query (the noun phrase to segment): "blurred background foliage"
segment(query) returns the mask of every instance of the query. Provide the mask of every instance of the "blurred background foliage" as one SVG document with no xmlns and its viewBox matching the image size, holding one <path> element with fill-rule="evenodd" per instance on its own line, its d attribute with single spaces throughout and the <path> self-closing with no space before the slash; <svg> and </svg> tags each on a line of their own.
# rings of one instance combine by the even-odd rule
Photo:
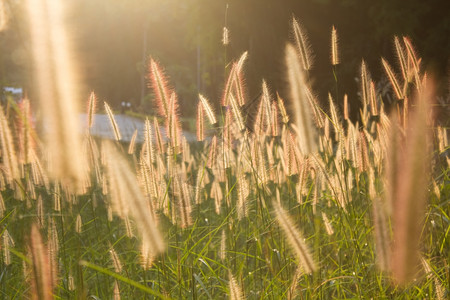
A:
<svg viewBox="0 0 450 300">
<path fill-rule="evenodd" d="M 150 55 L 163 65 L 179 97 L 182 116 L 194 116 L 198 91 L 208 97 L 213 103 L 217 103 L 221 95 L 229 62 L 248 50 L 249 58 L 246 68 L 246 82 L 248 99 L 256 99 L 259 95 L 262 79 L 267 81 L 273 92 L 278 91 L 282 97 L 288 97 L 284 61 L 284 47 L 291 37 L 290 22 L 295 15 L 308 32 L 315 60 L 310 80 L 317 94 L 322 100 L 335 86 L 333 74 L 330 63 L 330 32 L 333 24 L 338 30 L 341 62 L 337 70 L 340 95 L 347 93 L 352 104 L 356 106 L 359 101 L 357 79 L 361 59 L 365 59 L 375 80 L 382 82 L 384 77 L 379 57 L 384 56 L 393 65 L 397 66 L 394 52 L 393 35 L 407 35 L 411 38 L 422 58 L 424 68 L 430 71 L 436 80 L 442 106 L 448 105 L 450 37 L 450 18 L 448 14 L 448 1 L 442 0 L 421 1 L 381 0 L 376 1 L 364 0 L 196 0 L 78 0 L 71 3 L 70 22 L 85 95 L 94 90 L 101 100 L 106 100 L 118 109 L 122 101 L 131 101 L 133 110 L 153 115 L 151 90 L 147 86 L 147 61 Z M 7 15 L 7 27 L 0 34 L 0 86 L 23 87 L 29 96 L 33 99 L 32 80 L 30 73 L 29 45 L 22 4 L 25 0 L 3 0 Z M 222 30 L 225 25 L 230 29 L 230 44 L 226 47 L 221 44 Z M 352 114 L 355 118 L 358 110 L 352 109 Z"/>
</svg>

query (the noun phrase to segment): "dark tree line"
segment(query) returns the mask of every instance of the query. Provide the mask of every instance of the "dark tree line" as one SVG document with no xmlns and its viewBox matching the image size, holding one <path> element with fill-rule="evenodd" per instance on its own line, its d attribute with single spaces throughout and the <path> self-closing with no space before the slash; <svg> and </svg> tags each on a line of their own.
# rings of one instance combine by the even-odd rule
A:
<svg viewBox="0 0 450 300">
<path fill-rule="evenodd" d="M 380 60 L 381 55 L 394 64 L 393 35 L 407 35 L 411 38 L 423 60 L 424 67 L 433 73 L 438 80 L 438 92 L 445 96 L 448 88 L 448 79 L 450 44 L 450 24 L 447 1 L 441 0 L 418 1 L 366 0 L 282 0 L 191 0 L 187 1 L 169 0 L 162 1 L 150 0 L 79 0 L 72 3 L 70 23 L 79 60 L 86 94 L 93 89 L 102 100 L 106 100 L 118 109 L 121 101 L 130 101 L 136 109 L 141 108 L 147 113 L 152 114 L 151 98 L 153 93 L 146 87 L 147 60 L 150 55 L 164 66 L 180 98 L 181 109 L 184 116 L 194 116 L 198 91 L 217 103 L 221 94 L 228 63 L 248 50 L 249 56 L 246 68 L 246 82 L 249 100 L 258 97 L 263 77 L 274 90 L 286 97 L 284 54 L 285 43 L 292 38 L 290 24 L 293 16 L 297 17 L 307 30 L 316 60 L 311 75 L 313 87 L 322 99 L 335 85 L 330 63 L 330 32 L 333 24 L 338 30 L 341 61 L 337 71 L 340 92 L 349 94 L 350 100 L 356 103 L 358 88 L 355 80 L 361 60 L 365 59 L 374 78 L 381 81 L 383 75 Z M 24 86 L 32 96 L 29 51 L 27 39 L 26 20 L 23 16 L 22 1 L 6 1 L 10 16 L 8 28 L 0 33 L 0 85 Z M 226 24 L 230 32 L 230 43 L 226 48 L 221 44 L 222 28 Z"/>
</svg>

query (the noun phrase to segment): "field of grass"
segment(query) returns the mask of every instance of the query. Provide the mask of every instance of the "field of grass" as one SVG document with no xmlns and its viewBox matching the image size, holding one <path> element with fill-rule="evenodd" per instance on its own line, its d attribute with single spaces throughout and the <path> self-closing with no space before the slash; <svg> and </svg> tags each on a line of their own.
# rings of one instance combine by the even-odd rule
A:
<svg viewBox="0 0 450 300">
<path fill-rule="evenodd" d="M 293 20 L 294 41 L 286 49 L 286 65 L 291 93 L 289 99 L 282 99 L 263 82 L 259 108 L 251 118 L 242 112 L 246 102 L 244 84 L 246 53 L 230 64 L 219 111 L 213 111 L 210 101 L 200 95 L 198 102 L 197 131 L 198 141 L 190 146 L 181 135 L 177 98 L 160 65 L 151 58 L 149 64 L 149 81 L 154 90 L 159 117 L 147 118 L 143 144 L 123 144 L 111 110 L 105 103 L 117 141 L 100 141 L 86 132 L 79 143 L 82 151 L 73 150 L 77 138 L 76 129 L 61 125 L 62 130 L 41 140 L 33 129 L 28 100 L 17 105 L 11 102 L 0 110 L 1 167 L 0 172 L 0 242 L 2 254 L 0 261 L 0 296 L 6 299 L 156 299 L 267 299 L 445 299 L 449 296 L 450 210 L 449 148 L 446 129 L 433 122 L 428 110 L 433 100 L 432 83 L 424 73 L 410 40 L 406 38 L 395 38 L 399 76 L 385 60 L 381 62 L 392 85 L 392 93 L 397 99 L 391 113 L 387 113 L 364 62 L 360 69 L 361 107 L 359 122 L 349 120 L 346 96 L 338 93 L 337 69 L 339 65 L 337 38 L 333 29 L 331 70 L 335 75 L 337 87 L 331 87 L 327 107 L 321 107 L 311 91 L 307 78 L 311 62 L 304 30 Z M 95 114 L 97 102 L 93 93 L 88 102 L 88 116 Z M 70 117 L 58 115 L 63 109 L 55 106 L 57 125 L 62 124 Z M 161 127 L 166 128 L 167 137 L 161 135 Z"/>
</svg>

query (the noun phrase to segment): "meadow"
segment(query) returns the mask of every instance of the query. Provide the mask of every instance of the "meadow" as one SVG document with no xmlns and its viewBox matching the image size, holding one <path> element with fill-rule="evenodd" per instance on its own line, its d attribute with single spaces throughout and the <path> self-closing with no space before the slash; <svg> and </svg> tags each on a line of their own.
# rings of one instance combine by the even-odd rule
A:
<svg viewBox="0 0 450 300">
<path fill-rule="evenodd" d="M 340 62 L 337 32 L 332 29 L 330 69 L 337 81 L 325 101 L 319 101 L 311 90 L 309 75 L 312 63 L 306 32 L 294 18 L 292 22 L 293 39 L 286 47 L 286 70 L 290 92 L 290 99 L 283 99 L 263 80 L 258 110 L 249 116 L 244 109 L 248 97 L 244 88 L 246 52 L 226 66 L 228 76 L 219 105 L 200 94 L 197 103 L 197 142 L 189 143 L 183 138 L 176 92 L 156 58 L 148 61 L 149 86 L 154 90 L 155 114 L 145 119 L 145 132 L 136 132 L 130 144 L 121 142 L 120 129 L 114 121 L 114 112 L 107 103 L 100 103 L 93 92 L 87 99 L 88 128 L 92 127 L 95 113 L 103 109 L 109 116 L 116 141 L 101 140 L 90 135 L 89 129 L 78 138 L 78 127 L 69 125 L 72 112 L 67 104 L 54 101 L 43 113 L 53 128 L 44 134 L 35 131 L 29 100 L 7 102 L 0 110 L 1 177 L 0 212 L 1 248 L 0 295 L 6 299 L 291 299 L 446 299 L 449 294 L 450 213 L 449 149 L 446 129 L 433 120 L 431 109 L 434 99 L 433 82 L 425 72 L 411 40 L 406 37 L 394 37 L 393 42 L 398 62 L 379 61 L 389 80 L 395 103 L 387 108 L 363 60 L 359 71 L 360 107 L 350 107 L 348 97 L 339 91 L 338 70 Z M 359 110 L 358 122 L 349 118 L 349 109 Z M 142 144 L 135 142 L 138 134 L 144 137 Z"/>
</svg>

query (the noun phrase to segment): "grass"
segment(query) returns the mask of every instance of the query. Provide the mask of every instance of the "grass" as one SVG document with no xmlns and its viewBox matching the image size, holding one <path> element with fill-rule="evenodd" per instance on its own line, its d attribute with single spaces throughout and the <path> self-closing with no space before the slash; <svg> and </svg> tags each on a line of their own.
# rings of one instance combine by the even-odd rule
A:
<svg viewBox="0 0 450 300">
<path fill-rule="evenodd" d="M 426 103 L 432 96 L 423 92 L 429 89 L 409 41 L 396 39 L 402 59 L 406 59 L 401 96 L 410 100 L 399 99 L 393 116 L 387 117 L 380 96 L 371 86 L 370 74 L 364 69 L 362 76 L 364 93 L 359 124 L 343 119 L 336 106 L 342 96 L 329 94 L 330 108 L 322 108 L 306 89 L 310 90 L 307 71 L 299 65 L 290 66 L 290 85 L 294 86 L 290 101 L 304 101 L 291 113 L 297 117 L 291 124 L 281 99 L 273 99 L 264 82 L 264 96 L 254 123 L 243 119 L 242 108 L 246 100 L 242 82 L 244 58 L 234 64 L 225 88 L 224 103 L 232 103 L 221 108 L 217 123 L 199 126 L 199 130 L 209 127 L 208 135 L 217 137 L 189 145 L 181 139 L 176 96 L 170 88 L 161 68 L 153 59 L 149 67 L 153 83 L 159 90 L 160 116 L 168 129 L 168 139 L 160 146 L 154 128 L 146 133 L 151 136 L 130 155 L 119 141 L 108 144 L 86 135 L 84 153 L 87 165 L 83 182 L 76 184 L 58 177 L 48 177 L 47 165 L 53 158 L 46 156 L 46 147 L 33 132 L 21 108 L 13 105 L 1 126 L 2 157 L 0 219 L 2 257 L 0 261 L 0 296 L 15 299 L 31 298 L 38 293 L 44 300 L 47 291 L 58 299 L 138 299 L 145 298 L 206 299 L 229 298 L 312 299 L 429 298 L 446 299 L 449 289 L 450 178 L 446 129 L 425 120 Z M 411 223 L 418 223 L 407 234 L 416 235 L 418 243 L 410 236 L 398 236 Z M 307 51 L 290 46 L 289 55 L 307 55 Z M 403 265 L 391 260 L 399 252 L 408 258 Z M 156 246 L 159 233 L 164 241 L 164 251 Z M 310 61 L 305 57 L 291 58 L 289 62 Z M 334 70 L 338 50 L 336 41 L 333 74 L 339 83 Z M 300 46 L 306 33 L 296 35 Z M 306 137 L 309 146 L 303 150 L 301 146 Z M 12 171 L 14 165 L 21 170 L 19 175 Z M 402 237 L 409 245 L 398 244 Z M 203 99 L 203 109 L 211 110 Z M 30 237 L 32 227 L 39 229 Z M 39 245 L 39 234 L 45 245 Z M 304 120 L 306 114 L 314 120 Z M 415 248 L 421 251 L 416 258 Z"/>
</svg>

